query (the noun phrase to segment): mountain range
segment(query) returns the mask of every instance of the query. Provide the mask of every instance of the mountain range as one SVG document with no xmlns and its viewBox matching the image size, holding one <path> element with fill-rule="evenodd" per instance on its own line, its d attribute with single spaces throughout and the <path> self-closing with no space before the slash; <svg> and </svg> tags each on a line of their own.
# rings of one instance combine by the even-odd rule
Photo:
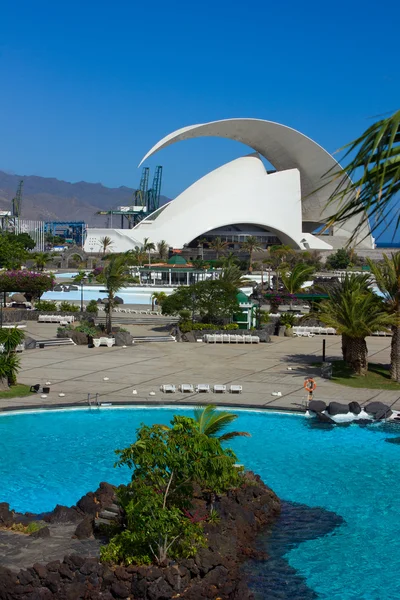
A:
<svg viewBox="0 0 400 600">
<path fill-rule="evenodd" d="M 91 226 L 103 227 L 107 226 L 109 217 L 104 215 L 96 215 L 97 211 L 115 209 L 121 206 L 128 206 L 133 204 L 134 189 L 124 186 L 117 188 L 108 188 L 99 183 L 89 183 L 84 181 L 72 183 L 52 178 L 10 174 L 0 170 L 0 210 L 11 210 L 12 200 L 15 196 L 20 179 L 24 181 L 22 197 L 22 204 L 21 217 L 26 219 L 50 221 L 84 221 Z M 160 196 L 160 206 L 169 201 L 166 196 Z M 120 227 L 119 217 L 114 217 L 113 227 Z"/>
</svg>

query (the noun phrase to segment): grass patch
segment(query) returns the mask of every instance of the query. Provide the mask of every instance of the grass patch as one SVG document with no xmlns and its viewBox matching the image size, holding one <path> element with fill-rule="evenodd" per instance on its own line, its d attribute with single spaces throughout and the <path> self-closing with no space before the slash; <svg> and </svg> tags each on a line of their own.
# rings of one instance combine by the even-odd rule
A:
<svg viewBox="0 0 400 600">
<path fill-rule="evenodd" d="M 17 384 L 7 389 L 9 390 L 0 391 L 0 399 L 5 399 L 9 398 L 22 397 L 27 396 L 33 394 L 30 390 L 30 386 L 29 386 L 22 384 Z"/>
<path fill-rule="evenodd" d="M 383 365 L 374 363 L 369 363 L 368 368 L 368 374 L 364 377 L 355 375 L 345 361 L 341 360 L 337 361 L 332 361 L 332 366 L 333 376 L 331 380 L 332 382 L 350 387 L 359 388 L 393 390 L 400 390 L 400 384 L 391 380 L 389 369 L 385 368 Z M 321 363 L 315 363 L 315 365 L 321 366 Z"/>
<path fill-rule="evenodd" d="M 29 535 L 38 531 L 45 526 L 36 522 L 30 522 L 29 524 L 25 525 L 21 523 L 16 523 L 12 525 L 9 529 L 12 531 Z"/>
</svg>

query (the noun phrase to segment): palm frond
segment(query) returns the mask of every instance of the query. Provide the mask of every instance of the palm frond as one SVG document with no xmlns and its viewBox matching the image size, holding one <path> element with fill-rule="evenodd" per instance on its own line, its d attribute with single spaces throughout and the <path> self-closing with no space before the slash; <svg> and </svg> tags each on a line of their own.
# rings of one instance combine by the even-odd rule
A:
<svg viewBox="0 0 400 600">
<path fill-rule="evenodd" d="M 251 434 L 247 432 L 241 432 L 236 431 L 232 432 L 226 433 L 219 437 L 220 442 L 224 441 L 228 441 L 236 437 L 251 437 Z"/>
<path fill-rule="evenodd" d="M 393 223 L 396 231 L 400 224 L 400 201 L 396 196 L 400 190 L 400 109 L 391 116 L 380 120 L 367 129 L 361 136 L 341 149 L 346 151 L 344 159 L 356 153 L 344 168 L 334 170 L 326 174 L 325 182 L 320 189 L 337 181 L 337 184 L 329 199 L 327 207 L 335 205 L 335 211 L 326 226 L 327 228 L 336 224 L 340 224 L 352 217 L 359 216 L 360 220 L 348 242 L 350 245 L 357 237 L 364 226 L 368 224 L 368 218 L 372 219 L 372 231 L 384 223 Z"/>
</svg>

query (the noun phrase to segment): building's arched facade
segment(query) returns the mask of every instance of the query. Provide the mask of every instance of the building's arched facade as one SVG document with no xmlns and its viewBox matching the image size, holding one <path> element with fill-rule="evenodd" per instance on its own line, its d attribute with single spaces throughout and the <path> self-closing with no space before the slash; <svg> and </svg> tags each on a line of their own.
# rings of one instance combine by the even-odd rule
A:
<svg viewBox="0 0 400 600">
<path fill-rule="evenodd" d="M 251 147 L 254 153 L 227 163 L 198 180 L 172 201 L 148 216 L 131 230 L 89 229 L 85 247 L 87 251 L 99 244 L 100 238 L 107 234 L 113 239 L 113 251 L 124 251 L 141 244 L 146 237 L 155 242 L 165 240 L 173 247 L 180 248 L 202 237 L 217 235 L 230 241 L 230 237 L 243 241 L 248 234 L 264 239 L 266 245 L 278 239 L 294 248 L 328 250 L 332 248 L 330 241 L 334 238 L 345 241 L 351 236 L 358 224 L 357 218 L 353 218 L 331 232 L 332 236 L 312 235 L 315 230 L 328 222 L 336 207 L 332 204 L 327 208 L 327 202 L 338 182 L 327 183 L 327 173 L 339 171 L 340 167 L 333 157 L 312 140 L 294 129 L 272 122 L 255 119 L 228 119 L 184 128 L 169 135 L 155 145 L 144 158 L 142 162 L 160 150 L 176 142 L 203 136 L 223 137 L 239 141 Z M 368 229 L 364 229 L 359 236 L 360 244 L 373 247 L 373 240 Z M 267 173 L 260 155 L 268 160 L 277 171 Z"/>
</svg>

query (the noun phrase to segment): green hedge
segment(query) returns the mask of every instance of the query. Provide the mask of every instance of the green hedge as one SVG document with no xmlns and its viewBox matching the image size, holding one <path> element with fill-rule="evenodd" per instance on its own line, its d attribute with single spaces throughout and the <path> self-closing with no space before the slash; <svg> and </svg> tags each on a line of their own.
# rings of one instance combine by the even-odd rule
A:
<svg viewBox="0 0 400 600">
<path fill-rule="evenodd" d="M 225 325 L 207 324 L 203 323 L 199 323 L 188 321 L 184 321 L 179 324 L 180 330 L 184 333 L 195 330 L 197 331 L 208 330 L 235 330 L 239 327 L 237 323 L 232 323 Z"/>
</svg>

